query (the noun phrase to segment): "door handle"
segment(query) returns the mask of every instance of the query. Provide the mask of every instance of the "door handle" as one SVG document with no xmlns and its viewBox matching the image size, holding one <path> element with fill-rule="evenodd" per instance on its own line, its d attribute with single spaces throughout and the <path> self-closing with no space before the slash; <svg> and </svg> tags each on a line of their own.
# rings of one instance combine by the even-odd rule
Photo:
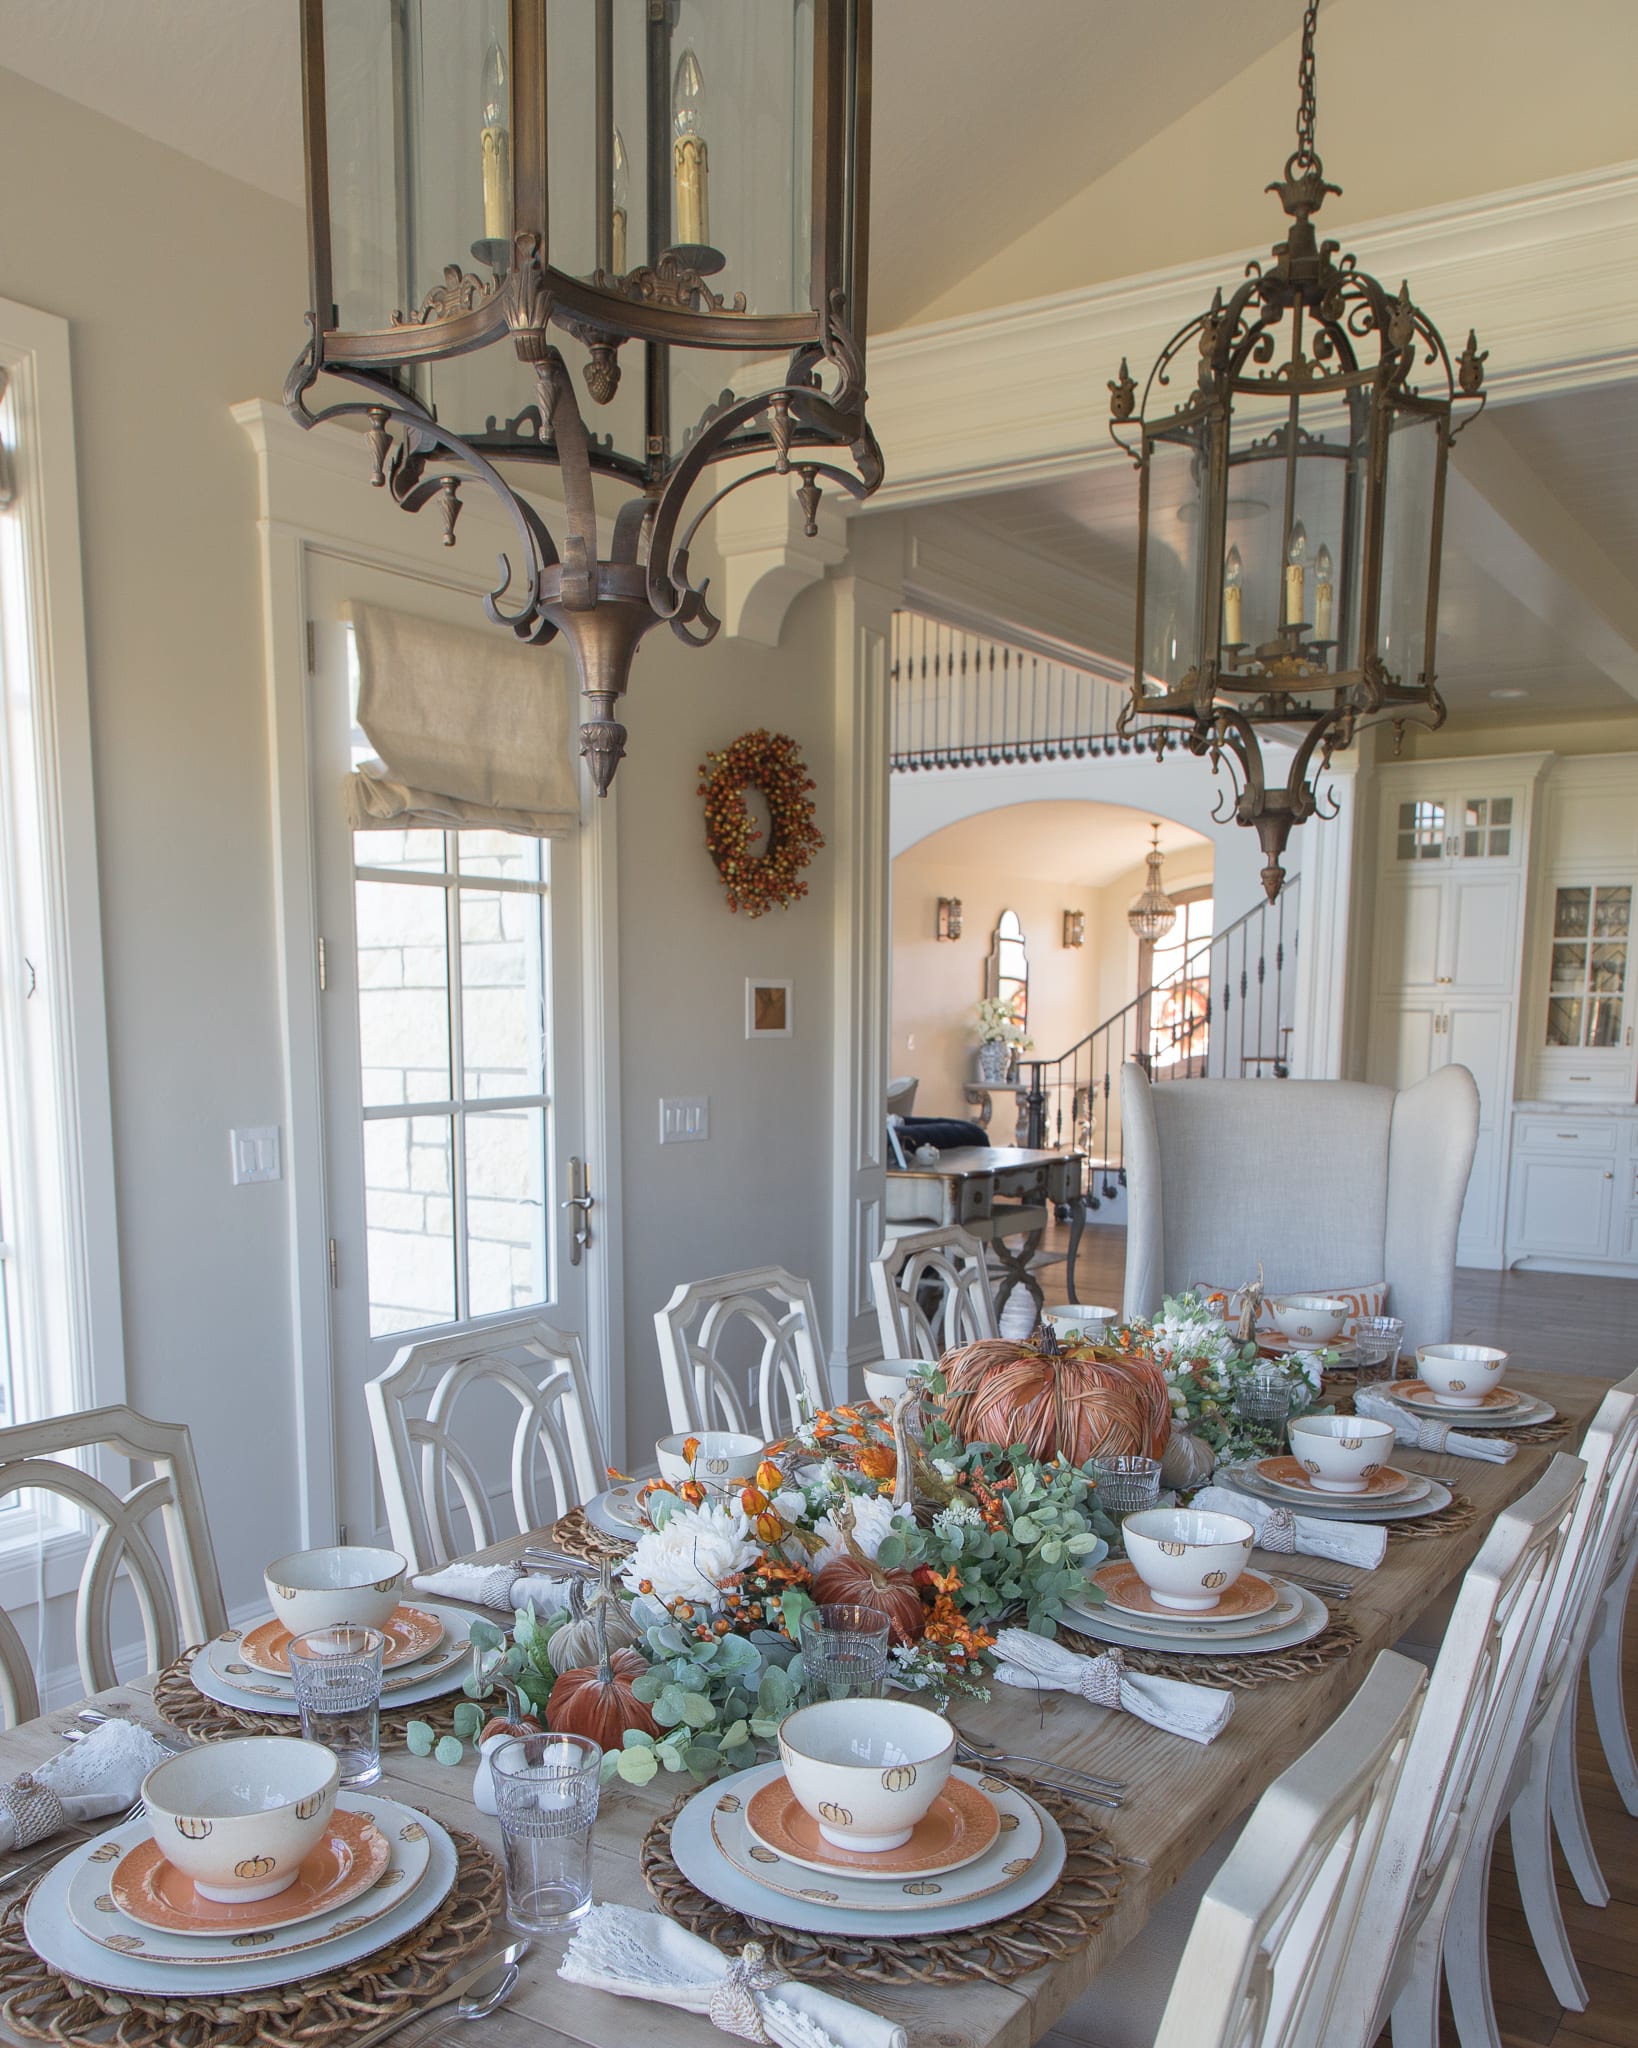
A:
<svg viewBox="0 0 1638 2048">
<path fill-rule="evenodd" d="M 561 1209 L 573 1212 L 569 1241 L 569 1257 L 571 1265 L 578 1266 L 592 1242 L 589 1213 L 595 1205 L 595 1199 L 589 1192 L 586 1161 L 578 1157 L 571 1157 L 568 1162 L 569 1196 L 559 1204 Z"/>
</svg>

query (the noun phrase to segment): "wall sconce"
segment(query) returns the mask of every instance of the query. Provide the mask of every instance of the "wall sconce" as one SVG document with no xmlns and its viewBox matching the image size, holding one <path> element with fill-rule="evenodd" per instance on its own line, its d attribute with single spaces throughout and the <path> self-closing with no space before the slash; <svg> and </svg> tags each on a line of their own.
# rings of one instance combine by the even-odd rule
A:
<svg viewBox="0 0 1638 2048">
<path fill-rule="evenodd" d="M 1065 910 L 1063 914 L 1063 932 L 1062 943 L 1064 948 L 1079 948 L 1084 945 L 1085 931 L 1085 912 L 1080 910 Z"/>
<path fill-rule="evenodd" d="M 957 940 L 961 937 L 963 928 L 963 911 L 961 899 L 942 897 L 937 900 L 936 928 L 935 936 L 938 941 Z"/>
</svg>

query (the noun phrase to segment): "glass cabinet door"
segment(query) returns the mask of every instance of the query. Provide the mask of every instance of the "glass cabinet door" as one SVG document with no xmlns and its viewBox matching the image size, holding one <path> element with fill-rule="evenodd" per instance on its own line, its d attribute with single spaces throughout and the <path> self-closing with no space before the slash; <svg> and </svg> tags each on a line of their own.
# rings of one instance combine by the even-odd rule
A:
<svg viewBox="0 0 1638 2048">
<path fill-rule="evenodd" d="M 1396 839 L 1396 859 L 1402 862 L 1436 861 L 1445 858 L 1446 805 L 1441 801 L 1422 798 L 1399 803 Z"/>
<path fill-rule="evenodd" d="M 1632 897 L 1631 885 L 1582 884 L 1555 890 L 1546 1040 L 1549 1047 L 1613 1049 L 1622 1045 Z"/>
<path fill-rule="evenodd" d="M 1461 810 L 1461 858 L 1511 858 L 1514 800 L 1510 795 L 1470 797 L 1463 798 Z"/>
</svg>

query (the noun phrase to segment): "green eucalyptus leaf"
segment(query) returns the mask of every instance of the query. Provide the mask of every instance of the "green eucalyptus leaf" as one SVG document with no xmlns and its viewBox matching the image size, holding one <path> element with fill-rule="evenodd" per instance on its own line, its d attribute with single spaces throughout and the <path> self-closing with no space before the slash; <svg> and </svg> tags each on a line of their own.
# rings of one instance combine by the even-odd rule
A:
<svg viewBox="0 0 1638 2048">
<path fill-rule="evenodd" d="M 475 1647 L 484 1651 L 495 1651 L 504 1649 L 506 1639 L 500 1630 L 491 1623 L 481 1619 L 476 1619 L 470 1624 L 469 1639 Z"/>
<path fill-rule="evenodd" d="M 622 1731 L 622 1747 L 627 1748 L 653 1748 L 656 1739 L 646 1731 L 634 1728 L 628 1728 Z"/>
<path fill-rule="evenodd" d="M 711 1726 L 717 1718 L 715 1706 L 709 1699 L 698 1693 L 688 1693 L 683 1696 L 681 1718 L 686 1725 L 696 1730 Z"/>
<path fill-rule="evenodd" d="M 639 1786 L 648 1784 L 657 1774 L 659 1766 L 653 1751 L 647 1747 L 622 1749 L 616 1759 L 616 1767 L 621 1778 L 627 1782 Z"/>
<path fill-rule="evenodd" d="M 883 1538 L 877 1552 L 876 1563 L 885 1571 L 899 1568 L 903 1565 L 906 1554 L 906 1546 L 903 1538 L 895 1534 L 889 1534 Z"/>
<path fill-rule="evenodd" d="M 453 1715 L 453 1725 L 455 1733 L 467 1740 L 475 1739 L 484 1724 L 485 1716 L 480 1708 L 472 1701 L 464 1700 L 455 1707 Z"/>
<path fill-rule="evenodd" d="M 453 1735 L 447 1735 L 439 1739 L 433 1752 L 436 1761 L 443 1766 L 454 1766 L 462 1761 L 465 1751 L 465 1746 L 459 1738 Z"/>
<path fill-rule="evenodd" d="M 413 1719 L 406 1724 L 405 1743 L 411 1754 L 421 1757 L 430 1754 L 435 1742 L 435 1732 L 431 1725 L 423 1720 Z"/>
</svg>

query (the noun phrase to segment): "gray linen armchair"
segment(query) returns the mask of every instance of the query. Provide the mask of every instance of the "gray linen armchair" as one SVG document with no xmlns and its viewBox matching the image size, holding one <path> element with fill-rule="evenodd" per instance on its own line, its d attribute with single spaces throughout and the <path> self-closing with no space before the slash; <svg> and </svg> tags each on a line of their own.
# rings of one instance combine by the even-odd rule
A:
<svg viewBox="0 0 1638 2048">
<path fill-rule="evenodd" d="M 1405 1321 L 1405 1357 L 1419 1344 L 1447 1341 L 1451 1333 L 1457 1232 L 1476 1141 L 1479 1109 L 1477 1086 L 1467 1068 L 1447 1065 L 1408 1090 L 1340 1081 L 1205 1080 L 1153 1083 L 1135 1060 L 1121 1069 L 1121 1102 L 1129 1213 L 1124 1302 L 1126 1317 L 1152 1316 L 1165 1295 L 1201 1282 L 1234 1287 L 1255 1275 L 1260 1260 L 1269 1293 L 1388 1283 L 1387 1312 Z"/>
</svg>

